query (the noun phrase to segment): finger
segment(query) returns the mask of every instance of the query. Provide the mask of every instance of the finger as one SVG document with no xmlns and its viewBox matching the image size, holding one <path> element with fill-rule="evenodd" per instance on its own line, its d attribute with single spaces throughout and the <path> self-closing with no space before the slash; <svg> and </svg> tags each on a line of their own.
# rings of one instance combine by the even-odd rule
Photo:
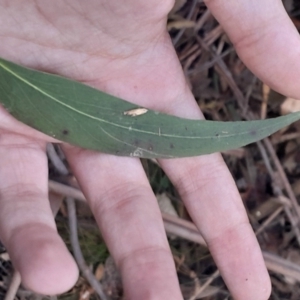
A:
<svg viewBox="0 0 300 300">
<path fill-rule="evenodd" d="M 219 154 L 209 155 L 200 158 L 176 160 L 172 162 L 162 160 L 161 164 L 168 175 L 177 188 L 191 217 L 201 232 L 220 271 L 222 276 L 234 299 L 268 299 L 270 291 L 270 283 L 268 274 L 256 238 L 250 225 L 239 195 L 229 172 Z"/>
<path fill-rule="evenodd" d="M 185 204 L 194 222 L 201 232 L 226 283 L 234 298 L 246 300 L 255 299 L 268 299 L 270 291 L 270 281 L 257 240 L 250 225 L 241 199 L 231 175 L 222 158 L 219 154 L 213 154 L 192 158 L 176 159 L 159 161 L 164 170 L 175 185 Z M 187 93 L 184 104 L 179 101 L 168 112 L 182 117 L 203 118 L 192 96 Z"/>
<path fill-rule="evenodd" d="M 51 142 L 59 142 L 59 141 L 41 132 L 40 132 L 17 120 L 4 109 L 0 103 L 0 118 L 1 122 L 0 126 L 2 131 L 11 132 L 13 132 L 17 134 L 21 132 L 23 136 L 24 135 L 27 136 L 32 139 L 36 139 Z"/>
<path fill-rule="evenodd" d="M 224 280 L 235 299 L 251 300 L 268 299 L 270 292 L 270 281 L 261 253 L 258 243 L 249 223 L 243 204 L 231 175 L 219 154 L 190 158 L 166 160 L 159 160 L 162 166 L 179 191 L 196 225 L 202 233 L 217 264 Z M 156 46 L 156 56 L 151 61 L 158 65 L 160 71 L 155 70 L 155 66 L 150 65 L 149 69 L 155 74 L 155 83 L 151 75 L 143 76 L 143 87 L 152 91 L 143 95 L 143 91 L 132 93 L 130 89 L 122 90 L 122 94 L 143 106 L 175 115 L 188 118 L 202 118 L 199 108 L 187 86 L 175 53 L 169 42 L 165 40 L 161 47 Z M 141 76 L 137 76 L 134 71 L 124 79 L 128 86 L 136 84 Z M 116 94 L 122 85 L 120 81 L 114 90 Z M 163 97 L 164 101 L 153 101 L 153 99 L 160 99 Z"/>
<path fill-rule="evenodd" d="M 121 158 L 73 148 L 66 148 L 65 152 L 73 170 L 87 198 L 103 236 L 121 272 L 126 296 L 130 299 L 182 299 L 180 292 L 173 260 L 167 241 L 159 209 L 155 197 L 152 192 L 145 174 L 139 160 L 131 158 Z"/>
<path fill-rule="evenodd" d="M 48 199 L 47 160 L 44 147 L 27 138 L 15 134 L 1 133 L 0 138 L 0 236 L 9 253 L 15 268 L 20 272 L 23 284 L 28 288 L 38 293 L 47 294 L 55 294 L 64 292 L 71 288 L 76 281 L 78 274 L 76 264 L 68 252 L 63 242 L 57 233 Z"/>
<path fill-rule="evenodd" d="M 274 89 L 283 94 L 296 98 L 300 98 L 300 87 L 298 83 L 300 76 L 300 37 L 295 27 L 285 11 L 281 0 L 269 0 L 239 1 L 205 0 L 206 4 L 224 28 L 229 36 L 242 60 L 258 77 Z"/>
<path fill-rule="evenodd" d="M 194 222 L 202 234 L 219 269 L 234 299 L 253 300 L 268 299 L 271 287 L 268 273 L 257 240 L 251 227 L 240 196 L 232 177 L 220 154 L 213 154 L 192 158 L 175 159 L 159 161 L 164 170 L 176 187 L 184 202 Z M 204 118 L 188 87 L 182 88 L 184 81 L 183 76 L 180 84 L 175 85 L 181 87 L 176 98 L 167 98 L 163 106 L 159 103 L 154 104 L 150 101 L 144 105 L 164 112 L 186 118 Z M 170 72 L 179 73 L 180 66 L 174 64 L 175 71 L 170 68 Z M 167 57 L 171 60 L 176 54 L 168 53 Z"/>
<path fill-rule="evenodd" d="M 233 180 L 219 153 L 195 158 L 160 160 L 161 165 L 178 190 L 188 209 L 193 220 L 203 235 L 229 289 L 235 299 L 251 300 L 268 299 L 270 292 L 270 281 L 258 243 L 249 223 L 243 204 Z M 149 75 L 143 77 L 143 84 L 144 90 L 155 86 L 148 95 L 142 95 L 143 91 L 132 93 L 130 89 L 122 91 L 126 98 L 134 100 L 141 105 L 170 114 L 188 118 L 202 118 L 201 112 L 186 83 L 174 51 L 169 42 L 165 39 L 161 46 L 156 45 L 156 50 L 151 61 L 155 62 L 154 66 L 150 65 L 149 69 L 156 74 L 155 79 Z M 140 78 L 133 72 L 124 79 L 127 85 L 136 84 Z M 122 82 L 112 91 L 117 94 Z M 153 101 L 153 99 L 160 99 L 163 97 L 164 101 Z M 154 70 L 158 64 L 160 72 Z"/>
<path fill-rule="evenodd" d="M 195 223 L 201 231 L 207 242 L 225 281 L 231 292 L 236 299 L 267 299 L 270 292 L 270 282 L 258 243 L 248 221 L 241 199 L 230 174 L 219 155 L 213 155 L 196 158 L 159 161 L 171 179 L 175 183 L 185 202 Z M 110 92 L 150 108 L 183 117 L 192 118 L 201 118 L 199 109 L 185 82 L 182 71 L 173 48 L 168 38 L 164 37 L 163 43 L 155 43 L 155 50 L 151 49 L 145 55 L 150 64 L 142 69 L 135 65 L 136 57 L 132 64 L 132 72 L 129 68 L 119 69 L 120 80 L 108 84 Z M 116 189 L 111 182 L 118 173 L 122 174 L 131 172 L 125 176 L 132 176 L 130 165 L 121 165 L 120 171 L 114 165 L 129 160 L 117 159 L 113 162 L 97 165 L 97 169 L 102 168 L 102 172 L 110 168 L 118 171 L 110 173 L 111 179 L 105 181 L 105 186 L 101 185 L 109 195 L 115 195 L 106 188 Z M 95 176 L 84 178 L 85 175 L 79 175 L 80 169 L 84 166 L 76 166 L 75 155 L 72 155 L 73 167 L 81 182 L 87 196 L 91 199 L 96 199 L 95 191 L 100 189 L 97 184 L 90 184 Z M 127 237 L 131 229 L 135 233 L 137 226 L 131 224 L 130 226 L 122 224 L 118 230 L 107 234 L 108 243 L 112 243 L 122 231 L 125 228 Z M 84 168 L 89 171 L 93 169 L 94 163 L 92 159 Z M 134 283 L 125 281 L 130 288 L 136 288 Z M 122 246 L 113 244 L 109 247 L 117 250 Z M 99 223 L 103 231 L 108 230 L 100 220 Z M 120 177 L 117 177 L 116 184 L 122 186 Z M 125 242 L 130 243 L 135 240 L 130 236 Z M 143 218 L 149 218 L 145 210 Z M 137 278 L 133 271 L 132 278 Z M 97 177 L 102 179 L 106 174 Z M 104 195 L 103 199 L 111 199 Z M 94 204 L 97 200 L 89 200 Z M 95 170 L 94 175 L 101 171 Z M 138 268 L 133 269 L 139 274 Z M 98 87 L 103 88 L 100 82 Z M 164 102 L 157 100 L 163 98 Z M 146 287 L 141 285 L 146 292 Z M 142 174 L 137 178 L 143 178 Z M 142 83 L 139 78 L 143 78 Z M 148 195 L 144 201 L 148 200 Z M 119 257 L 117 253 L 114 257 Z M 151 274 L 148 278 L 153 278 Z M 136 87 L 136 89 L 127 87 Z M 150 284 L 150 280 L 146 282 Z"/>
</svg>

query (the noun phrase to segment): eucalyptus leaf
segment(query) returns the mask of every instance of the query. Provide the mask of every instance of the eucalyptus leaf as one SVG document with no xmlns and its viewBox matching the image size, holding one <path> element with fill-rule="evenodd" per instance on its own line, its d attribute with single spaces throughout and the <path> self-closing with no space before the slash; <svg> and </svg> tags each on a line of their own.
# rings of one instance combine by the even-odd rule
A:
<svg viewBox="0 0 300 300">
<path fill-rule="evenodd" d="M 116 155 L 152 158 L 169 158 L 195 156 L 237 148 L 259 140 L 300 119 L 300 112 L 268 120 L 232 122 L 224 122 L 184 119 L 150 110 L 115 97 L 80 83 L 59 76 L 28 69 L 0 58 L 0 102 L 15 118 L 32 127 L 50 136 L 68 143 L 82 147 Z"/>
</svg>

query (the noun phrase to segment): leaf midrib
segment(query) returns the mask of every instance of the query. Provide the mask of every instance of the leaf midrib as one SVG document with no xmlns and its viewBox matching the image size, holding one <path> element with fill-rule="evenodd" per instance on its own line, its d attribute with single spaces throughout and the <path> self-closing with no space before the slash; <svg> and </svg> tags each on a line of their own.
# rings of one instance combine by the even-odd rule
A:
<svg viewBox="0 0 300 300">
<path fill-rule="evenodd" d="M 65 107 L 83 116 L 97 121 L 103 123 L 130 131 L 132 131 L 151 135 L 175 138 L 184 139 L 212 139 L 210 138 L 221 139 L 236 136 L 240 136 L 248 134 L 250 130 L 234 134 L 221 135 L 217 137 L 213 136 L 208 136 L 202 137 L 196 136 L 181 136 L 161 133 L 157 133 L 149 131 L 146 131 L 135 128 L 123 126 L 91 115 L 81 111 L 63 102 L 39 88 L 35 85 L 15 72 L 8 67 L 0 61 L 0 66 L 9 73 L 18 79 L 37 91 L 47 97 L 51 99 L 60 105 Z M 265 130 L 274 125 L 264 126 Z"/>
</svg>

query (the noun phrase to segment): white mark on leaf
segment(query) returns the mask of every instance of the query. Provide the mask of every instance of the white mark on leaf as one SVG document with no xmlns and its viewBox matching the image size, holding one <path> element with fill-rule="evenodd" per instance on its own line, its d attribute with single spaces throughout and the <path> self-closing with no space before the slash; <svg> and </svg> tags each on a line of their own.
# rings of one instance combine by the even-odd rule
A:
<svg viewBox="0 0 300 300">
<path fill-rule="evenodd" d="M 139 148 L 138 147 L 135 151 L 130 154 L 130 156 L 135 157 L 142 157 L 143 153 L 143 149 Z"/>
<path fill-rule="evenodd" d="M 135 108 L 137 109 L 128 110 L 130 111 L 125 111 L 124 114 L 125 115 L 129 116 L 134 117 L 145 114 L 148 110 L 149 109 L 143 108 Z"/>
</svg>

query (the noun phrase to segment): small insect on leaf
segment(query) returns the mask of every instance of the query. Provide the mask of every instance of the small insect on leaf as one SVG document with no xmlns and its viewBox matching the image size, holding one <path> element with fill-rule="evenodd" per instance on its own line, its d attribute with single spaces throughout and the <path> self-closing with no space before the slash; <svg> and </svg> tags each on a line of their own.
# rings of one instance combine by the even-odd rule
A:
<svg viewBox="0 0 300 300">
<path fill-rule="evenodd" d="M 134 109 L 127 111 L 124 112 L 124 115 L 126 115 L 134 117 L 145 114 L 148 110 L 149 109 L 143 108 L 137 108 L 135 109 Z"/>
</svg>

